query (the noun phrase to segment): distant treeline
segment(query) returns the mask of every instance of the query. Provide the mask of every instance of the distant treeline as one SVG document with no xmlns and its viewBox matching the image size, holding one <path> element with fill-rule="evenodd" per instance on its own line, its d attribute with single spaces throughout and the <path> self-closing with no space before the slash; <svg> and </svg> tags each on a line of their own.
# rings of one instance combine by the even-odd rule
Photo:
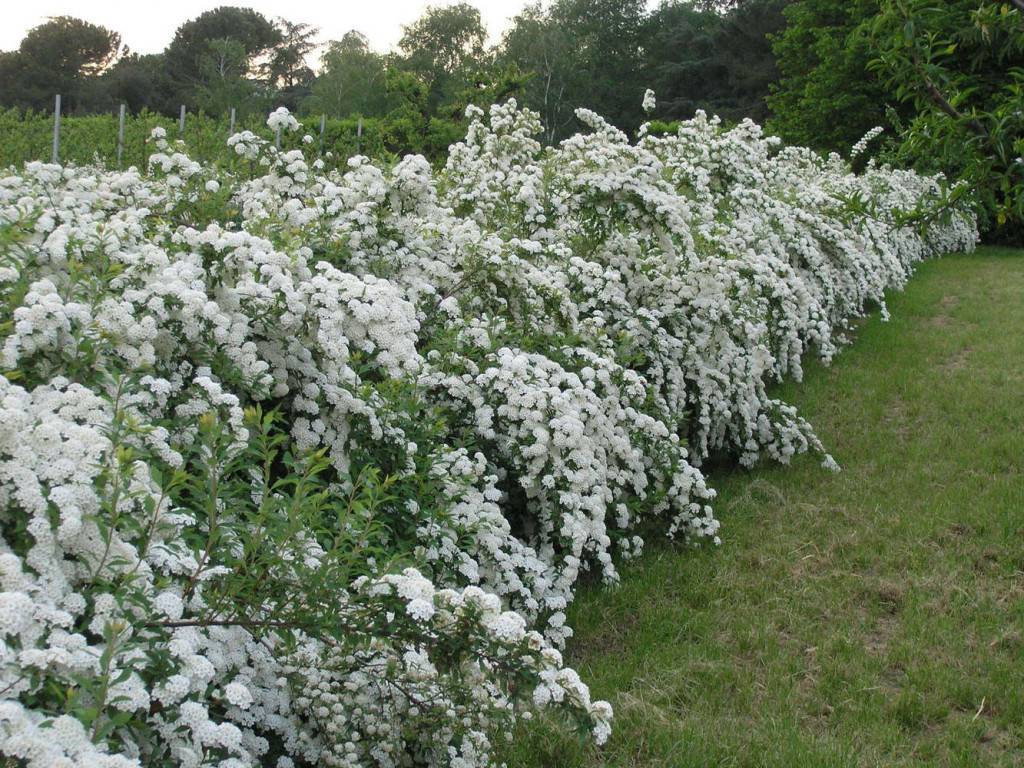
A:
<svg viewBox="0 0 1024 768">
<path fill-rule="evenodd" d="M 466 104 L 499 101 L 511 95 L 541 113 L 552 142 L 577 128 L 573 110 L 586 105 L 625 129 L 635 129 L 641 120 L 640 102 L 647 87 L 659 92 L 661 119 L 689 118 L 698 107 L 733 120 L 748 116 L 762 122 L 768 115 L 765 98 L 777 72 L 768 36 L 782 29 L 784 0 L 747 0 L 741 3 L 668 3 L 649 14 L 645 0 L 558 0 L 547 5 L 533 4 L 512 20 L 500 43 L 489 47 L 479 11 L 467 3 L 431 9 L 406 28 L 395 52 L 374 52 L 364 36 L 355 30 L 321 47 L 317 72 L 306 64 L 317 50 L 318 30 L 304 23 L 269 19 L 249 8 L 221 7 L 206 12 L 178 27 L 163 53 L 140 55 L 127 50 L 118 33 L 73 17 L 56 17 L 29 31 L 17 51 L 0 53 L 0 106 L 52 110 L 54 94 L 61 93 L 66 115 L 113 113 L 123 102 L 134 115 L 145 110 L 173 117 L 183 103 L 191 111 L 223 116 L 232 106 L 242 113 L 264 113 L 282 104 L 297 113 L 347 117 L 353 115 L 418 123 L 415 133 L 447 132 L 430 120 L 461 124 Z"/>
</svg>

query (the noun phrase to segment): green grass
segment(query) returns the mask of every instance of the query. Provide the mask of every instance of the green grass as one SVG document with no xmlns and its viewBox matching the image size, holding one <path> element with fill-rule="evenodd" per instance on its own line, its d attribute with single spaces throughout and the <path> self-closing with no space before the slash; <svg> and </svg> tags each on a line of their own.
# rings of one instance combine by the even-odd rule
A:
<svg viewBox="0 0 1024 768">
<path fill-rule="evenodd" d="M 587 587 L 569 612 L 576 633 L 566 658 L 616 711 L 615 732 L 606 747 L 595 749 L 544 717 L 520 729 L 505 759 L 510 766 L 786 766 L 1024 766 L 1024 251 L 986 248 L 971 256 L 953 256 L 923 264 L 905 292 L 890 296 L 891 321 L 870 318 L 830 368 L 810 365 L 802 382 L 779 389 L 811 422 L 844 471 L 833 476 L 807 456 L 790 465 L 712 473 L 724 545 L 696 550 L 654 542 L 638 562 L 623 568 L 620 588 Z"/>
</svg>

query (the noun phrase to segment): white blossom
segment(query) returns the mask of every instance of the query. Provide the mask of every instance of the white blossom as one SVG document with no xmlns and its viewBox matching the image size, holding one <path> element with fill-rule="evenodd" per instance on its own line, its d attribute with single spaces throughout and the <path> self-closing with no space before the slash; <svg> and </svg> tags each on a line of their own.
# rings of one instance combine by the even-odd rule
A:
<svg viewBox="0 0 1024 768">
<path fill-rule="evenodd" d="M 921 225 L 905 217 L 942 202 L 945 180 L 872 164 L 858 176 L 844 159 L 781 146 L 749 120 L 729 129 L 700 112 L 669 135 L 631 140 L 591 111 L 577 112 L 588 130 L 551 149 L 541 146 L 539 117 L 510 101 L 489 110 L 468 107 L 469 128 L 439 171 L 418 155 L 382 167 L 359 155 L 329 172 L 304 137 L 300 148 L 280 151 L 252 131 L 231 135 L 232 169 L 214 169 L 188 157 L 157 127 L 148 168 L 122 171 L 32 163 L 0 175 L 0 225 L 18 234 L 0 244 L 0 297 L 9 318 L 0 341 L 0 510 L 7 522 L 0 564 L 0 753 L 32 768 L 142 766 L 158 753 L 178 766 L 233 768 L 323 766 L 488 766 L 496 717 L 507 725 L 525 702 L 570 713 L 602 744 L 610 733 L 612 712 L 564 662 L 559 649 L 572 634 L 565 615 L 584 571 L 617 581 L 617 562 L 642 552 L 640 526 L 659 519 L 668 535 L 718 544 L 720 529 L 700 464 L 711 454 L 729 453 L 745 465 L 815 452 L 827 470 L 839 467 L 796 409 L 768 393 L 771 382 L 800 375 L 807 354 L 829 362 L 844 344 L 848 323 L 906 283 L 917 261 L 974 246 L 974 215 L 958 207 Z M 337 624 L 322 632 L 251 605 L 232 623 L 230 600 L 210 598 L 249 562 L 238 510 L 297 500 L 322 515 L 308 530 L 283 529 L 270 586 L 284 589 L 344 577 L 337 589 L 309 600 L 333 609 Z M 323 493 L 312 500 L 262 474 L 320 456 Z M 257 407 L 278 413 L 283 425 L 271 462 L 250 462 Z M 72 690 L 108 724 L 132 717 L 99 742 L 52 692 Z M 222 203 L 223 217 L 192 224 L 179 211 Z M 242 489 L 226 497 L 209 490 L 242 465 Z M 533 690 L 504 685 L 501 669 L 520 664 Z M 300 128 L 282 107 L 266 120 L 273 132 Z M 469 660 L 453 670 L 437 649 L 462 649 Z M 331 542 L 344 541 L 343 564 Z"/>
</svg>

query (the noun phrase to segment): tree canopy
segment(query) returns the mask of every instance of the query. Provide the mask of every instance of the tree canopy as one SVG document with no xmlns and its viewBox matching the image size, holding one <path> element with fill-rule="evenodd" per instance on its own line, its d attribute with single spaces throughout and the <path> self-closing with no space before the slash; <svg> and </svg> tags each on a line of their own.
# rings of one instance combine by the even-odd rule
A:
<svg viewBox="0 0 1024 768">
<path fill-rule="evenodd" d="M 210 55 L 210 42 L 229 39 L 238 43 L 242 58 L 240 65 L 246 75 L 255 71 L 254 61 L 256 57 L 267 52 L 281 40 L 281 33 L 261 14 L 249 8 L 222 6 L 207 12 L 181 25 L 176 31 L 164 54 L 167 71 L 172 80 L 184 86 L 202 83 L 204 79 L 204 60 Z"/>
<path fill-rule="evenodd" d="M 880 12 L 870 23 L 871 46 L 876 55 L 869 67 L 907 108 L 909 114 L 896 157 L 905 163 L 973 180 L 972 191 L 980 200 L 986 226 L 995 228 L 1002 238 L 1018 241 L 1024 236 L 1024 5 L 987 0 L 949 0 L 942 4 L 912 0 L 881 0 Z"/>
<path fill-rule="evenodd" d="M 103 27 L 69 16 L 52 17 L 27 33 L 18 50 L 0 55 L 0 88 L 7 104 L 42 109 L 52 105 L 54 94 L 61 93 L 64 99 L 65 109 L 74 110 L 87 101 L 97 80 L 124 52 L 119 34 Z"/>
<path fill-rule="evenodd" d="M 336 115 L 381 115 L 387 111 L 389 102 L 386 87 L 386 61 L 384 56 L 372 50 L 367 38 L 358 31 L 350 30 L 340 40 L 329 42 L 320 59 L 320 72 L 311 85 L 311 95 L 305 105 L 311 110 Z"/>
<path fill-rule="evenodd" d="M 886 124 L 886 108 L 896 103 L 889 89 L 869 68 L 873 53 L 868 28 L 878 9 L 878 0 L 796 0 L 783 9 L 786 26 L 774 39 L 774 47 L 780 78 L 772 87 L 768 102 L 772 115 L 771 128 L 789 141 L 832 151 L 844 151 L 874 126 Z"/>
<path fill-rule="evenodd" d="M 427 87 L 427 109 L 433 115 L 444 101 L 451 100 L 457 90 L 467 82 L 478 69 L 486 66 L 488 54 L 485 47 L 486 33 L 478 10 L 469 4 L 461 3 L 450 6 L 429 8 L 419 20 L 404 28 L 395 63 L 398 68 L 416 75 Z"/>
</svg>

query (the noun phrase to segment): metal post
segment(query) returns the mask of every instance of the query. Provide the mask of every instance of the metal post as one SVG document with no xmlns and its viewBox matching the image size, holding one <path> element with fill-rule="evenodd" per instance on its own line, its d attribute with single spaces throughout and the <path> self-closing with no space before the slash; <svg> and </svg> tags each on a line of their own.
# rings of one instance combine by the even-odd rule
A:
<svg viewBox="0 0 1024 768">
<path fill-rule="evenodd" d="M 363 118 L 359 117 L 357 125 L 357 153 L 361 153 L 361 140 L 363 133 Z"/>
<path fill-rule="evenodd" d="M 120 106 L 119 115 L 118 140 L 117 147 L 117 162 L 118 168 L 122 168 L 122 162 L 124 146 L 125 119 L 126 115 L 126 105 L 122 103 Z"/>
<path fill-rule="evenodd" d="M 59 163 L 60 128 L 61 112 L 61 97 L 59 93 L 55 97 L 54 119 L 53 130 L 52 153 L 51 162 L 55 164 Z"/>
<path fill-rule="evenodd" d="M 183 136 L 185 127 L 186 108 L 184 104 L 180 105 L 179 128 L 179 136 Z"/>
<path fill-rule="evenodd" d="M 320 155 L 323 155 L 324 135 L 325 131 L 326 115 L 322 113 L 320 122 L 319 145 L 319 149 Z"/>
<path fill-rule="evenodd" d="M 234 131 L 236 119 L 236 110 L 233 106 L 230 111 L 229 136 L 234 135 Z"/>
</svg>

